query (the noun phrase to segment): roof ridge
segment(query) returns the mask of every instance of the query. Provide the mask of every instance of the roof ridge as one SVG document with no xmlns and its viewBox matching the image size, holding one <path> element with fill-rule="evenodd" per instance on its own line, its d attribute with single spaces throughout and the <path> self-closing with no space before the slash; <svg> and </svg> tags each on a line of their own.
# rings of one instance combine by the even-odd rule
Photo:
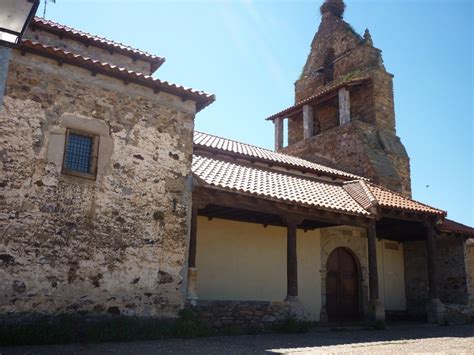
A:
<svg viewBox="0 0 474 355">
<path fill-rule="evenodd" d="M 262 147 L 255 145 L 238 141 L 233 139 L 227 138 L 213 134 L 208 133 L 195 130 L 194 132 L 200 134 L 202 134 L 229 141 L 236 143 L 245 145 L 259 149 L 265 150 L 265 151 L 290 157 L 300 159 L 302 158 L 295 157 L 287 154 L 276 152 L 267 148 Z"/>
<path fill-rule="evenodd" d="M 242 156 L 248 156 L 261 159 L 267 161 L 271 161 L 275 163 L 292 166 L 311 171 L 319 171 L 320 173 L 339 177 L 340 178 L 364 179 L 364 177 L 342 170 L 317 163 L 295 156 L 270 150 L 266 148 L 260 147 L 215 135 L 206 133 L 205 132 L 195 131 L 195 134 L 199 134 L 241 145 L 261 150 L 278 158 L 284 161 L 281 161 L 267 157 L 259 157 L 247 152 L 235 152 L 229 148 L 222 148 L 210 147 L 218 150 L 233 152 Z M 204 142 L 201 146 L 208 147 Z M 291 160 L 295 161 L 292 164 Z M 197 143 L 198 146 L 201 143 Z"/>
<path fill-rule="evenodd" d="M 394 191 L 383 186 L 379 185 L 376 184 L 370 181 L 367 181 L 367 184 L 374 186 L 381 189 L 385 191 L 387 191 L 400 197 L 417 203 L 424 206 L 425 207 L 442 212 L 447 216 L 447 211 L 437 208 L 431 206 L 427 204 L 414 199 L 410 197 L 405 196 L 402 194 L 396 191 Z"/>
<path fill-rule="evenodd" d="M 335 186 L 343 187 L 345 182 L 342 182 L 333 180 L 331 181 L 319 178 L 311 175 L 299 173 L 295 173 L 290 171 L 285 171 L 272 169 L 264 166 L 254 165 L 251 164 L 246 161 L 245 163 L 241 161 L 238 163 L 229 160 L 207 155 L 200 152 L 194 152 L 193 156 L 199 157 L 210 160 L 222 162 L 228 164 L 237 165 L 241 166 L 246 169 L 253 169 L 263 173 L 274 174 L 283 176 L 287 176 L 292 178 L 299 179 L 305 181 L 311 181 L 319 184 L 323 184 Z"/>
<path fill-rule="evenodd" d="M 97 41 L 105 45 L 114 47 L 125 51 L 134 53 L 146 58 L 148 58 L 143 61 L 156 62 L 164 62 L 165 58 L 160 56 L 149 53 L 149 52 L 138 49 L 126 44 L 117 41 L 111 40 L 105 37 L 97 35 L 62 24 L 51 20 L 36 16 L 33 20 L 32 24 L 40 24 L 51 27 L 68 32 L 77 36 L 86 37 L 95 41 Z"/>
</svg>

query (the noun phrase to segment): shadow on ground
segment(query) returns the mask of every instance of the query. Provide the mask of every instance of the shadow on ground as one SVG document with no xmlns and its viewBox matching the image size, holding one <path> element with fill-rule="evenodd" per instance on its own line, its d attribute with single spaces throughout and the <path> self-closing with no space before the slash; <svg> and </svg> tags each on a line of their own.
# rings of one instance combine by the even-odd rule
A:
<svg viewBox="0 0 474 355">
<path fill-rule="evenodd" d="M 389 344 L 393 342 L 403 351 L 404 344 L 418 340 L 424 344 L 433 343 L 433 348 L 422 348 L 423 352 L 442 350 L 437 347 L 438 338 L 454 338 L 450 340 L 456 346 L 456 339 L 468 339 L 469 343 L 464 353 L 471 353 L 474 348 L 474 325 L 436 326 L 422 324 L 389 325 L 387 330 L 358 330 L 352 327 L 316 328 L 305 334 L 271 334 L 232 336 L 224 336 L 194 339 L 174 339 L 155 341 L 131 342 L 120 342 L 96 344 L 79 344 L 11 347 L 5 348 L 0 347 L 0 354 L 96 354 L 100 353 L 127 354 L 154 354 L 158 353 L 175 354 L 260 354 L 283 353 L 309 351 L 318 353 L 318 348 L 325 346 L 350 345 L 364 344 L 381 342 Z M 449 343 L 443 339 L 442 344 L 449 348 Z M 428 342 L 423 341 L 423 339 L 433 339 Z"/>
</svg>

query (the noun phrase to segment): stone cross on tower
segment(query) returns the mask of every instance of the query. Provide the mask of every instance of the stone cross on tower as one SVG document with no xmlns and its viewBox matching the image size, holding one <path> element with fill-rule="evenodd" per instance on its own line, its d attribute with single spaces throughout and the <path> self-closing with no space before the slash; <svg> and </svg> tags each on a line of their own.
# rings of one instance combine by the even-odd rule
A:
<svg viewBox="0 0 474 355">
<path fill-rule="evenodd" d="M 288 146 L 283 148 L 280 143 L 281 139 L 276 143 L 277 150 L 313 161 L 335 166 L 369 178 L 375 182 L 408 196 L 411 194 L 409 158 L 404 147 L 396 133 L 392 79 L 393 75 L 387 72 L 384 66 L 380 50 L 374 47 L 371 35 L 367 29 L 361 37 L 343 18 L 345 6 L 343 0 L 326 0 L 321 7 L 322 20 L 311 45 L 311 49 L 301 76 L 295 83 L 295 106 L 270 117 L 281 130 L 283 119 L 288 119 Z"/>
</svg>

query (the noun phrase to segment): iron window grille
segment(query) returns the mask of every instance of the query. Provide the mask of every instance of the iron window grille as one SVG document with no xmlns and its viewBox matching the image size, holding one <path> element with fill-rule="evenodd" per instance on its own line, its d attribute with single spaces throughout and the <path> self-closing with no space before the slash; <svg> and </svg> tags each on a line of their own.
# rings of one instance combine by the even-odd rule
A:
<svg viewBox="0 0 474 355">
<path fill-rule="evenodd" d="M 63 168 L 62 172 L 65 174 L 91 179 L 95 179 L 96 175 L 98 155 L 99 136 L 68 129 L 66 133 L 66 139 L 63 163 Z"/>
</svg>

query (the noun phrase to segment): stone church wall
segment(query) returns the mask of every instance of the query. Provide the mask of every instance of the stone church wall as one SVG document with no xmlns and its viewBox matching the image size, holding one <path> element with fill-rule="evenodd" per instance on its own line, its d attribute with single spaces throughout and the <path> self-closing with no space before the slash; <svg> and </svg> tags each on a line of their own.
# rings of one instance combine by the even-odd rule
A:
<svg viewBox="0 0 474 355">
<path fill-rule="evenodd" d="M 437 240 L 437 259 L 439 279 L 439 288 L 440 298 L 443 303 L 456 304 L 467 304 L 468 300 L 466 277 L 466 270 L 465 265 L 463 239 L 455 236 L 439 236 Z"/>
<path fill-rule="evenodd" d="M 92 76 L 89 71 L 68 65 L 58 66 L 56 62 L 33 55 L 14 52 L 11 62 L 4 105 L 0 115 L 0 303 L 0 315 L 77 313 L 84 314 L 115 314 L 166 317 L 175 315 L 184 306 L 186 243 L 188 232 L 188 212 L 191 198 L 188 186 L 191 165 L 193 120 L 195 113 L 195 103 L 164 93 L 154 94 L 151 89 L 119 81 L 102 75 Z M 61 174 L 65 129 L 74 128 L 90 131 L 100 136 L 98 171 L 96 181 Z"/>
<path fill-rule="evenodd" d="M 426 305 L 429 299 L 427 253 L 426 241 L 404 241 L 404 258 L 405 280 L 405 287 L 407 310 L 408 315 L 417 318 L 426 316 Z"/>
<path fill-rule="evenodd" d="M 465 259 L 467 277 L 468 299 L 468 304 L 474 307 L 474 239 L 470 238 L 465 244 Z"/>
</svg>

